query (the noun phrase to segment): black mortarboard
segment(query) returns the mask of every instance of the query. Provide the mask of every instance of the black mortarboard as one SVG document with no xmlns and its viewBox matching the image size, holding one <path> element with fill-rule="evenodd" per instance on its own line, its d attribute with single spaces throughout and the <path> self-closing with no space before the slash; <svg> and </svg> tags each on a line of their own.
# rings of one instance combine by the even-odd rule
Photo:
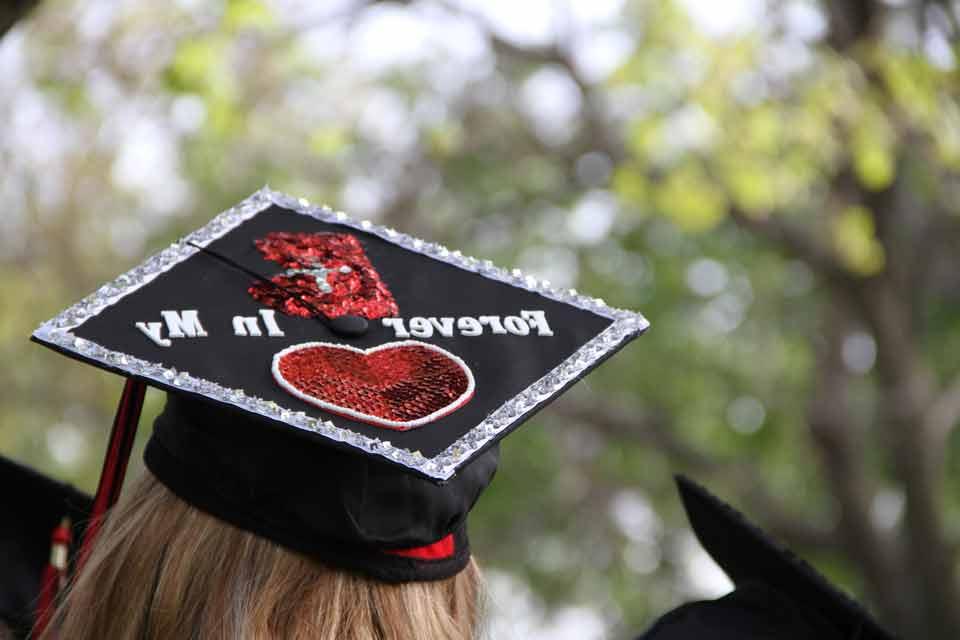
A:
<svg viewBox="0 0 960 640">
<path fill-rule="evenodd" d="M 389 229 L 265 189 L 110 283 L 38 328 L 33 339 L 65 354 L 171 392 L 145 454 L 147 467 L 183 499 L 229 522 L 339 566 L 360 570 L 385 580 L 428 579 L 452 574 L 466 562 L 465 517 L 497 466 L 497 441 L 649 326 L 641 314 L 609 308 L 603 301 L 550 287 L 548 283 Z"/>
<path fill-rule="evenodd" d="M 690 523 L 701 545 L 736 585 L 733 592 L 719 599 L 685 604 L 661 617 L 640 640 L 730 639 L 835 640 L 893 640 L 894 636 L 883 629 L 864 608 L 834 586 L 811 566 L 784 547 L 775 542 L 740 513 L 696 483 L 682 476 L 677 478 L 680 495 Z"/>
<path fill-rule="evenodd" d="M 0 456 L 0 511 L 0 623 L 11 630 L 15 637 L 26 637 L 33 626 L 41 597 L 41 586 L 46 567 L 51 563 L 51 552 L 54 539 L 65 519 L 77 534 L 83 526 L 91 504 L 90 497 L 74 489 Z M 62 556 L 62 562 L 70 559 Z"/>
<path fill-rule="evenodd" d="M 147 380 L 153 386 L 239 408 L 281 426 L 374 455 L 442 482 L 647 327 L 640 314 L 612 309 L 599 299 L 550 288 L 548 283 L 389 229 L 264 189 L 40 326 L 33 335 L 37 341 L 95 366 Z M 360 323 L 369 325 L 363 335 L 338 335 L 330 322 L 348 334 Z"/>
</svg>

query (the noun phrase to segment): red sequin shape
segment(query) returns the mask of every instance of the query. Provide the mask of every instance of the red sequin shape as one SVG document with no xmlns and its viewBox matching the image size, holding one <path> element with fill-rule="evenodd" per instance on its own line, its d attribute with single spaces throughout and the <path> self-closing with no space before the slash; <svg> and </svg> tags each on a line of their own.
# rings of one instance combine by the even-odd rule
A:
<svg viewBox="0 0 960 640">
<path fill-rule="evenodd" d="M 468 402 L 473 395 L 474 381 L 472 373 L 463 361 L 439 347 L 415 341 L 402 341 L 363 350 L 347 346 L 324 343 L 306 343 L 285 349 L 274 356 L 273 373 L 278 383 L 291 394 L 328 411 L 377 426 L 398 430 L 405 430 L 426 424 L 455 411 Z"/>
<path fill-rule="evenodd" d="M 351 234 L 270 232 L 265 238 L 256 240 L 255 245 L 265 258 L 281 265 L 286 272 L 271 277 L 271 281 L 282 289 L 260 282 L 249 287 L 248 293 L 261 303 L 290 315 L 308 318 L 317 316 L 316 309 L 331 318 L 347 315 L 361 316 L 369 320 L 398 315 L 398 307 L 391 293 L 366 255 L 358 239 Z"/>
</svg>

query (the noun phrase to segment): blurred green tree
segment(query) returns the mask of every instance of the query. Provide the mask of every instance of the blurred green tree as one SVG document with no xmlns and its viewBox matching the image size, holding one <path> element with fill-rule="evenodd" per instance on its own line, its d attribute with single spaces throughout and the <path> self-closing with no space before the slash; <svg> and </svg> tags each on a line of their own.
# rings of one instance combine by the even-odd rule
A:
<svg viewBox="0 0 960 640">
<path fill-rule="evenodd" d="M 29 347 L 22 338 L 59 308 L 265 183 L 593 293 L 650 316 L 654 330 L 506 445 L 501 476 L 476 512 L 473 537 L 497 587 L 526 589 L 545 625 L 566 619 L 560 613 L 591 611 L 612 635 L 626 635 L 681 599 L 709 591 L 672 494 L 670 473 L 682 470 L 712 485 L 870 604 L 885 622 L 908 638 L 960 638 L 957 547 L 960 540 L 960 459 L 955 427 L 960 419 L 960 180 L 956 5 L 945 0 L 822 2 L 804 0 L 535 2 L 498 12 L 496 4 L 438 0 L 406 3 L 341 1 L 320 9 L 294 0 L 109 4 L 63 0 L 43 4 L 0 43 L 0 184 L 6 211 L 0 222 L 0 402 L 0 448 L 92 488 L 118 382 Z"/>
</svg>

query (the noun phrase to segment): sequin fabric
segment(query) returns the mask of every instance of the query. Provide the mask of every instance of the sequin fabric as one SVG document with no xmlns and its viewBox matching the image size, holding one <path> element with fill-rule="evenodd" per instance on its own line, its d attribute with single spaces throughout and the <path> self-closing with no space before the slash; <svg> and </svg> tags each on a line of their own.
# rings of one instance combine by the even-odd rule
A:
<svg viewBox="0 0 960 640">
<path fill-rule="evenodd" d="M 272 232 L 254 243 L 265 259 L 281 264 L 285 271 L 270 278 L 280 289 L 261 282 L 249 286 L 248 293 L 260 302 L 289 315 L 306 318 L 315 317 L 317 309 L 330 318 L 346 315 L 358 315 L 369 320 L 398 315 L 398 307 L 391 293 L 370 261 L 358 239 L 353 234 Z"/>
<path fill-rule="evenodd" d="M 382 347 L 366 352 L 330 345 L 295 348 L 280 357 L 275 372 L 281 385 L 295 389 L 302 398 L 329 411 L 382 427 L 401 429 L 409 428 L 407 424 L 435 414 L 433 420 L 453 412 L 470 400 L 471 381 L 463 365 L 441 352 L 423 345 L 406 345 Z"/>
</svg>

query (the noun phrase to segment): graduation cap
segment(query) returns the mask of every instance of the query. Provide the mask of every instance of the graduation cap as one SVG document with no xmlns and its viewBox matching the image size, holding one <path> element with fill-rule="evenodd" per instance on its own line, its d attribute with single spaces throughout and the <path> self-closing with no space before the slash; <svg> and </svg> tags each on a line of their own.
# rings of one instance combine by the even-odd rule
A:
<svg viewBox="0 0 960 640">
<path fill-rule="evenodd" d="M 685 604 L 661 617 L 640 640 L 726 639 L 841 640 L 894 640 L 894 636 L 882 628 L 863 607 L 833 585 L 811 566 L 784 547 L 775 542 L 732 507 L 689 479 L 679 476 L 677 484 L 688 519 L 701 545 L 737 586 L 733 592 L 719 599 Z"/>
<path fill-rule="evenodd" d="M 51 581 L 60 580 L 72 559 L 70 539 L 79 537 L 91 506 L 92 498 L 67 485 L 60 483 L 8 459 L 0 456 L 0 506 L 0 577 L 0 638 L 4 625 L 17 638 L 26 637 L 36 622 L 36 612 L 44 607 L 43 598 L 51 599 L 56 586 Z"/>
<path fill-rule="evenodd" d="M 32 336 L 38 342 L 92 365 L 147 381 L 151 386 L 235 407 L 264 418 L 267 423 L 374 455 L 438 481 L 445 480 L 649 326 L 643 315 L 610 308 L 601 300 L 551 288 L 548 283 L 392 230 L 264 189 L 40 326 Z"/>
<path fill-rule="evenodd" d="M 128 377 L 105 467 L 122 468 L 146 383 L 170 393 L 144 456 L 148 468 L 181 498 L 226 521 L 339 566 L 360 570 L 385 580 L 430 579 L 450 575 L 466 563 L 465 517 L 496 468 L 498 441 L 649 326 L 643 316 L 528 276 L 336 211 L 265 188 L 37 328 L 32 339 L 66 355 Z M 102 478 L 101 489 L 119 484 Z"/>
</svg>

